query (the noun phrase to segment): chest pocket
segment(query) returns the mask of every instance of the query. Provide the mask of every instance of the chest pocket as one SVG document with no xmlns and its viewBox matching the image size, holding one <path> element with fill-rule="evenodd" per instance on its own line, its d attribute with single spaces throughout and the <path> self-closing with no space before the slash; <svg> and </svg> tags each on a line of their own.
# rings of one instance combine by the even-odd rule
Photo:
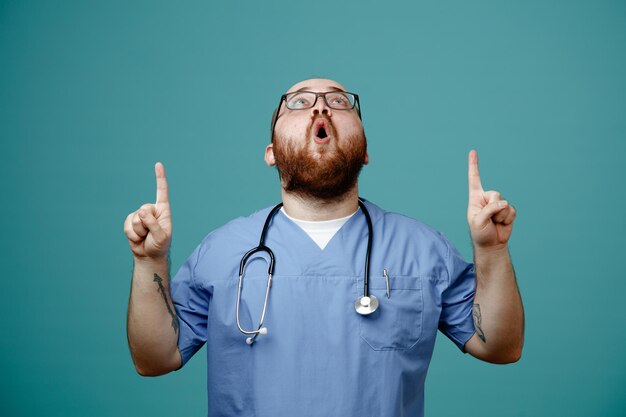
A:
<svg viewBox="0 0 626 417">
<path fill-rule="evenodd" d="M 420 278 L 411 276 L 395 276 L 388 270 L 386 280 L 383 274 L 372 271 L 370 278 L 370 293 L 378 298 L 379 304 L 378 310 L 367 316 L 356 314 L 358 322 L 360 336 L 373 350 L 406 350 L 414 346 L 420 339 L 422 330 L 423 310 L 423 296 Z M 363 293 L 363 279 L 361 276 L 357 281 L 355 298 Z M 389 298 L 387 298 L 387 280 L 389 284 Z"/>
</svg>

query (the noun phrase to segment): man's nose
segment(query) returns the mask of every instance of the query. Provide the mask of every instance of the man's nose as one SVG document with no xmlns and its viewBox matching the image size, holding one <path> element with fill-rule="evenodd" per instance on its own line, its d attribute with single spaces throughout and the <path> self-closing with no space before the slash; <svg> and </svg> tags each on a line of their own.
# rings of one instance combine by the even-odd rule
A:
<svg viewBox="0 0 626 417">
<path fill-rule="evenodd" d="M 320 114 L 325 114 L 329 117 L 333 116 L 332 115 L 331 109 L 327 104 L 325 99 L 322 95 L 318 95 L 316 101 L 314 105 L 311 109 L 311 115 L 314 116 Z"/>
</svg>

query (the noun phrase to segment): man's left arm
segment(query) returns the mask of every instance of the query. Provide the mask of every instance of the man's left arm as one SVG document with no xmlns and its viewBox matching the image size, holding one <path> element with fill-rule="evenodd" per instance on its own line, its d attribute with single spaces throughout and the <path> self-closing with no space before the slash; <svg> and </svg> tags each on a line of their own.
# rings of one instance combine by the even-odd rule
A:
<svg viewBox="0 0 626 417">
<path fill-rule="evenodd" d="M 476 290 L 473 307 L 473 318 L 476 332 L 465 345 L 465 351 L 479 359 L 494 363 L 510 363 L 519 360 L 522 351 L 524 332 L 524 313 L 521 299 L 509 253 L 508 244 L 516 214 L 515 209 L 495 191 L 484 191 L 481 184 L 478 168 L 478 158 L 475 151 L 470 151 L 468 165 L 469 198 L 468 209 L 468 222 L 473 243 L 476 278 Z"/>
</svg>

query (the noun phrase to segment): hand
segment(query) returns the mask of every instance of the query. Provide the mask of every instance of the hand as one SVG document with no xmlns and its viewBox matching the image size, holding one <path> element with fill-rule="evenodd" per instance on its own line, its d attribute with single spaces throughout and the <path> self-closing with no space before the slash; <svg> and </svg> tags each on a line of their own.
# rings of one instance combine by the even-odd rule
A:
<svg viewBox="0 0 626 417">
<path fill-rule="evenodd" d="M 514 220 L 516 215 L 516 211 L 507 201 L 502 199 L 500 194 L 496 191 L 484 191 L 481 184 L 480 176 L 478 166 L 478 156 L 476 151 L 472 150 L 469 154 L 468 161 L 469 168 L 468 173 L 469 197 L 467 217 L 471 235 L 475 247 L 482 249 L 496 249 L 506 246 L 511 234 Z"/>
<path fill-rule="evenodd" d="M 124 224 L 124 230 L 136 260 L 157 260 L 161 261 L 166 260 L 171 241 L 172 231 L 171 215 L 169 202 L 167 181 L 163 164 L 159 163 L 155 163 L 156 187 L 156 204 L 144 204 L 136 211 L 128 215 Z"/>
</svg>

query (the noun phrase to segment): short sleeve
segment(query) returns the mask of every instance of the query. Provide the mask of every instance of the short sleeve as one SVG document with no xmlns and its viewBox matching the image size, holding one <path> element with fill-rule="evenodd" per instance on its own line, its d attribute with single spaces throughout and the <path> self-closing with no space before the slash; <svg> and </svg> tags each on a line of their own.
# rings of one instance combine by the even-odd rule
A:
<svg viewBox="0 0 626 417">
<path fill-rule="evenodd" d="M 209 297 L 198 288 L 194 279 L 194 271 L 198 261 L 200 250 L 200 245 L 185 262 L 170 283 L 171 295 L 176 311 L 179 323 L 178 348 L 182 357 L 182 366 L 206 343 L 207 325 L 208 303 Z"/>
<path fill-rule="evenodd" d="M 448 272 L 448 285 L 442 294 L 442 309 L 439 324 L 439 330 L 443 333 L 460 348 L 464 352 L 465 343 L 471 338 L 475 331 L 472 315 L 472 311 L 476 285 L 474 264 L 465 261 L 457 250 L 450 242 L 446 240 L 447 249 L 446 264 L 446 268 Z"/>
</svg>

